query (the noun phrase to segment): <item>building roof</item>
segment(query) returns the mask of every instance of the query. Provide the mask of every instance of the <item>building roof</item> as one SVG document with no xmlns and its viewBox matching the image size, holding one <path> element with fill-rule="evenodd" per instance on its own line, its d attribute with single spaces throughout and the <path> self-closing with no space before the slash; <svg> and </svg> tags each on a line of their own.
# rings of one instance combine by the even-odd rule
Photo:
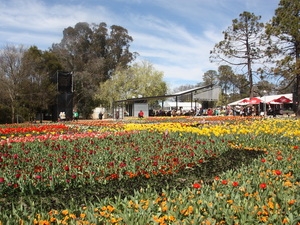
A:
<svg viewBox="0 0 300 225">
<path fill-rule="evenodd" d="M 201 99 L 201 94 L 207 93 L 208 92 L 212 92 L 217 94 L 211 94 L 211 98 L 209 100 L 218 100 L 214 97 L 217 95 L 218 96 L 219 95 L 220 87 L 216 86 L 213 83 L 212 85 L 208 85 L 194 88 L 180 92 L 172 94 L 167 95 L 155 96 L 151 96 L 134 98 L 119 100 L 115 101 L 115 103 L 129 102 L 144 101 L 154 99 L 163 100 L 168 98 L 177 97 L 188 94 L 192 94 L 193 96 L 197 95 L 197 99 L 200 100 L 208 100 L 207 97 L 206 96 L 202 98 Z"/>
</svg>

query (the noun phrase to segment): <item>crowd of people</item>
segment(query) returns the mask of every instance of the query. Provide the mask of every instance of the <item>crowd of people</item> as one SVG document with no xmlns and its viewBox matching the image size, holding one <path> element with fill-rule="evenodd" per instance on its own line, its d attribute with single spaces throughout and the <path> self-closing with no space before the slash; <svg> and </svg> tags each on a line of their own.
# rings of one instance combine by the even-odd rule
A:
<svg viewBox="0 0 300 225">
<path fill-rule="evenodd" d="M 162 110 L 150 110 L 149 116 L 218 116 L 222 115 L 227 116 L 231 115 L 234 116 L 263 116 L 264 114 L 264 109 L 258 105 L 249 105 L 245 106 L 228 106 L 209 108 L 205 109 L 203 108 L 199 108 L 188 110 L 182 110 L 181 108 L 177 110 L 175 109 L 166 111 Z M 266 110 L 267 115 L 271 115 L 274 116 L 282 114 L 282 109 L 275 107 L 268 106 Z"/>
<path fill-rule="evenodd" d="M 169 116 L 173 117 L 178 116 L 221 116 L 219 115 L 228 116 L 230 115 L 235 116 L 264 116 L 264 108 L 259 105 L 247 105 L 245 106 L 233 106 L 213 107 L 205 109 L 201 107 L 188 110 L 184 110 L 181 106 L 179 109 L 165 110 L 160 109 L 158 110 L 149 110 L 149 116 Z M 266 109 L 267 116 L 271 116 L 282 115 L 282 109 L 279 107 L 271 107 L 269 104 Z M 71 119 L 66 117 L 66 112 L 59 112 L 59 121 L 66 121 Z M 73 112 L 73 121 L 76 121 L 80 118 L 78 113 L 75 109 Z M 138 118 L 144 118 L 144 113 L 141 109 L 138 114 Z M 98 116 L 98 119 L 103 120 L 104 115 L 101 111 Z M 117 110 L 115 119 L 119 119 L 119 112 Z M 129 112 L 125 111 L 123 116 L 129 116 Z"/>
</svg>

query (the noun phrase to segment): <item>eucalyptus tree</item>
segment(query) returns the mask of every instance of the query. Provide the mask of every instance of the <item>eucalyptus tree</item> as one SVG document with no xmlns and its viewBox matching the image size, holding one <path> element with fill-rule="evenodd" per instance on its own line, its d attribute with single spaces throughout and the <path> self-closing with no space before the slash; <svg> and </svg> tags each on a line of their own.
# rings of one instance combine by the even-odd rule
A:
<svg viewBox="0 0 300 225">
<path fill-rule="evenodd" d="M 255 92 L 257 96 L 262 96 L 266 95 L 266 93 L 270 94 L 271 93 L 276 89 L 275 84 L 270 82 L 266 80 L 261 80 L 257 82 L 254 88 L 254 92 Z"/>
<path fill-rule="evenodd" d="M 63 37 L 60 43 L 54 44 L 52 46 L 52 51 L 60 58 L 64 70 L 70 72 L 72 71 L 74 75 L 74 101 L 75 105 L 80 111 L 84 110 L 84 114 L 88 116 L 92 108 L 98 104 L 98 103 L 93 100 L 94 94 L 99 87 L 99 84 L 109 79 L 117 67 L 126 68 L 135 58 L 137 54 L 130 51 L 130 44 L 133 40 L 126 29 L 120 26 L 114 25 L 109 28 L 107 27 L 106 23 L 94 24 L 90 24 L 83 22 L 75 24 L 75 27 L 69 27 L 63 30 Z"/>
<path fill-rule="evenodd" d="M 218 78 L 220 87 L 221 87 L 225 94 L 229 94 L 228 93 L 233 85 L 233 80 L 235 75 L 231 67 L 227 65 L 222 65 L 218 67 Z"/>
<path fill-rule="evenodd" d="M 271 42 L 271 46 L 269 47 L 267 52 L 271 60 L 277 64 L 273 69 L 275 75 L 282 77 L 280 86 L 281 85 L 287 86 L 294 85 L 294 103 L 298 103 L 298 107 L 296 109 L 296 113 L 299 118 L 300 114 L 300 106 L 299 102 L 300 98 L 300 0 L 280 0 L 278 7 L 275 11 L 275 15 L 271 20 L 266 26 L 266 32 Z"/>
<path fill-rule="evenodd" d="M 206 85 L 210 85 L 219 84 L 218 75 L 217 71 L 213 70 L 208 70 L 208 71 L 204 73 L 202 78 L 203 80 L 203 84 Z"/>
<path fill-rule="evenodd" d="M 218 83 L 221 88 L 223 97 L 223 101 L 222 104 L 227 104 L 229 100 L 229 95 L 231 91 L 235 91 L 234 89 L 233 80 L 235 75 L 231 67 L 227 65 L 222 65 L 218 67 L 218 76 L 217 74 L 218 79 Z"/>
<path fill-rule="evenodd" d="M 249 12 L 244 12 L 240 14 L 238 19 L 234 19 L 232 25 L 223 32 L 224 36 L 224 40 L 221 41 L 215 45 L 213 49 L 210 53 L 210 58 L 211 62 L 214 62 L 231 65 L 239 67 L 241 70 L 241 72 L 244 67 L 248 69 L 244 74 L 249 82 L 249 94 L 251 98 L 253 95 L 254 73 L 254 64 L 260 62 L 264 57 L 264 49 L 262 49 L 262 41 L 261 37 L 264 31 L 264 24 L 260 22 L 261 17 Z"/>
</svg>

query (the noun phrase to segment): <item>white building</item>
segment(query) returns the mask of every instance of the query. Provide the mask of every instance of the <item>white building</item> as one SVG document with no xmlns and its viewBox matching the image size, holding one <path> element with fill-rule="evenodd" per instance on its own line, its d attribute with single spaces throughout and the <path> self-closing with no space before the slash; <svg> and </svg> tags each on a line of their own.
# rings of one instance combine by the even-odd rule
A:
<svg viewBox="0 0 300 225">
<path fill-rule="evenodd" d="M 180 108 L 185 111 L 189 111 L 189 110 L 202 107 L 200 103 L 196 102 L 177 102 L 169 101 L 165 101 L 160 104 L 163 110 L 167 111 L 171 111 L 173 109 L 180 109 Z"/>
</svg>

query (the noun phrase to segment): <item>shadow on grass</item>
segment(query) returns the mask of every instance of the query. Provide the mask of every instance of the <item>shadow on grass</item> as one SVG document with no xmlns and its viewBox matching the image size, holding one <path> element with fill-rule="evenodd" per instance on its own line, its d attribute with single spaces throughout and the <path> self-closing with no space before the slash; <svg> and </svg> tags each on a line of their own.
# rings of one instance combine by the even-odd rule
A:
<svg viewBox="0 0 300 225">
<path fill-rule="evenodd" d="M 124 197 L 132 194 L 136 191 L 142 188 L 150 187 L 160 193 L 162 189 L 166 190 L 168 187 L 172 189 L 174 188 L 178 190 L 183 189 L 190 185 L 196 180 L 202 180 L 207 184 L 211 183 L 215 177 L 228 170 L 237 170 L 242 166 L 250 164 L 255 158 L 259 158 L 264 153 L 261 151 L 255 151 L 231 149 L 217 157 L 209 159 L 204 163 L 191 169 L 183 169 L 177 174 L 151 177 L 150 179 L 143 177 L 138 177 L 121 181 L 115 180 L 110 181 L 108 184 L 104 185 L 87 186 L 85 187 L 68 189 L 66 190 L 62 187 L 58 187 L 55 192 L 49 192 L 47 191 L 25 197 L 18 194 L 6 197 L 5 202 L 11 204 L 5 204 L 2 210 L 10 208 L 12 201 L 15 205 L 22 204 L 29 205 L 30 201 L 39 202 L 42 206 L 42 208 L 47 210 L 56 209 L 63 209 L 68 208 L 68 203 L 72 202 L 73 205 L 82 205 L 89 201 L 93 202 L 106 197 Z"/>
</svg>

